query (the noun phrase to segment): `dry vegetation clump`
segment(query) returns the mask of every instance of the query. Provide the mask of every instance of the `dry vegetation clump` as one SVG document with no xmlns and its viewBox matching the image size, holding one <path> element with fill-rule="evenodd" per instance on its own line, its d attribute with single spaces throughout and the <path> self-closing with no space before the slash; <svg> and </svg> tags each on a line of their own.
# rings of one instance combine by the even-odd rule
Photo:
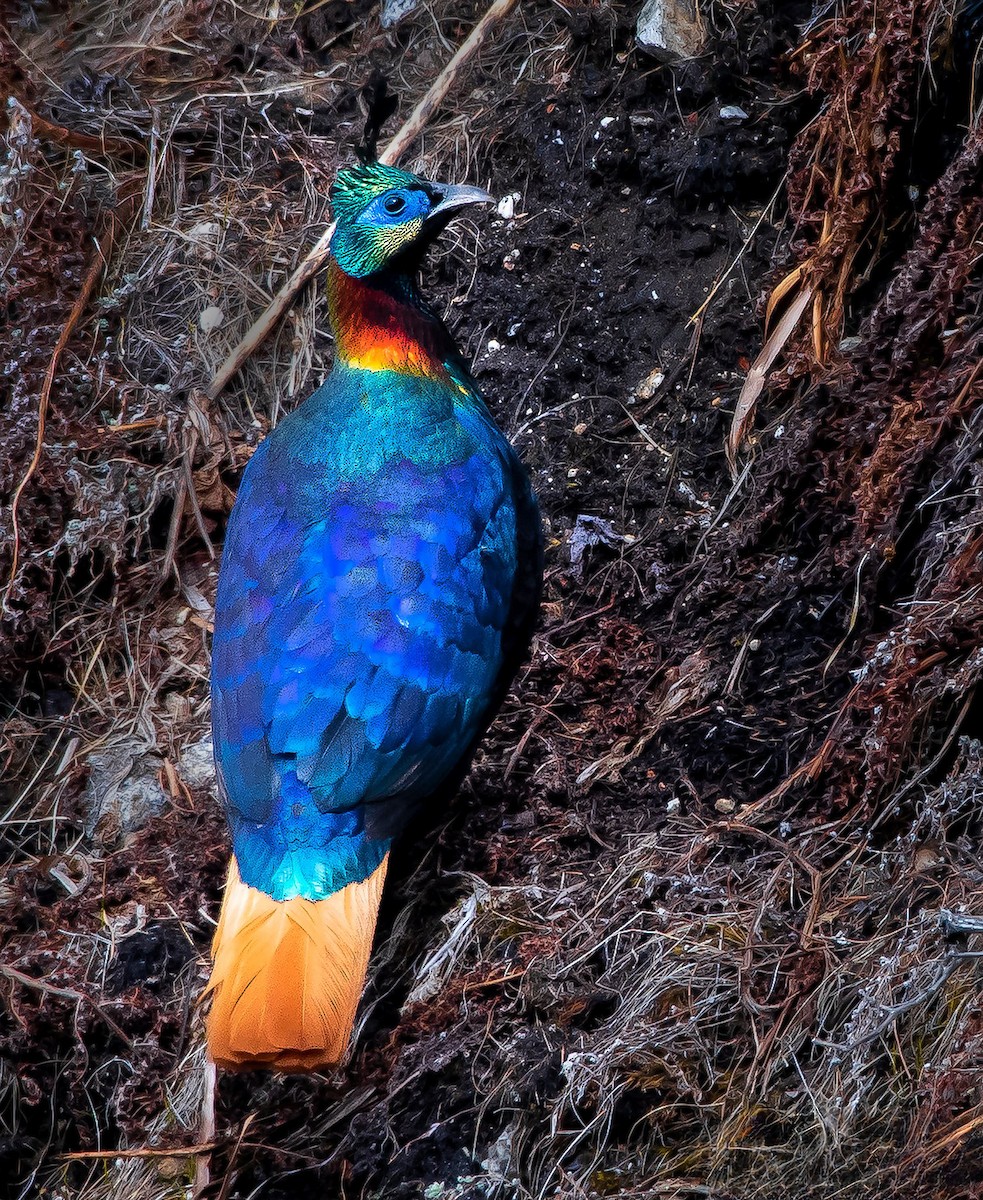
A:
<svg viewBox="0 0 983 1200">
<path fill-rule="evenodd" d="M 976 1196 L 983 1103 L 977 935 L 983 928 L 983 763 L 976 692 L 983 669 L 980 248 L 982 143 L 972 89 L 975 6 L 935 0 L 868 0 L 826 8 L 740 0 L 704 5 L 710 40 L 701 60 L 664 67 L 635 49 L 632 11 L 604 3 L 519 4 L 403 162 L 440 178 L 469 178 L 508 199 L 481 234 L 452 240 L 432 265 L 432 285 L 496 410 L 532 469 L 548 527 L 547 594 L 535 654 L 478 759 L 462 803 L 407 843 L 395 864 L 353 1059 L 335 1077 L 220 1079 L 214 1145 L 198 1146 L 205 1073 L 197 998 L 227 850 L 210 774 L 206 661 L 216 558 L 241 469 L 263 434 L 320 380 L 331 359 L 320 289 L 299 292 L 283 322 L 214 400 L 211 378 L 326 225 L 326 185 L 362 132 L 358 91 L 379 67 L 408 113 L 483 10 L 435 2 L 384 28 L 376 6 L 332 0 L 292 5 L 196 0 L 19 8 L 0 29 L 7 102 L 0 172 L 0 292 L 6 331 L 0 402 L 0 795 L 4 848 L 0 895 L 0 1174 L 15 1195 L 156 1200 L 185 1195 L 207 1160 L 206 1197 L 387 1196 L 386 1200 L 579 1197 Z"/>
</svg>

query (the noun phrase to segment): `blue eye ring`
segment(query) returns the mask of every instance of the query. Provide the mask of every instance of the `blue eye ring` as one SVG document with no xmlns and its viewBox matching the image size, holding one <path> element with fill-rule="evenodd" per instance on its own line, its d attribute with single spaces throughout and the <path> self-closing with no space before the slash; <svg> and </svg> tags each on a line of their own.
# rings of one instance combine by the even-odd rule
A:
<svg viewBox="0 0 983 1200">
<path fill-rule="evenodd" d="M 375 197 L 358 217 L 358 224 L 372 228 L 410 227 L 417 220 L 424 221 L 430 208 L 430 199 L 423 190 L 399 188 L 389 190 Z"/>
</svg>

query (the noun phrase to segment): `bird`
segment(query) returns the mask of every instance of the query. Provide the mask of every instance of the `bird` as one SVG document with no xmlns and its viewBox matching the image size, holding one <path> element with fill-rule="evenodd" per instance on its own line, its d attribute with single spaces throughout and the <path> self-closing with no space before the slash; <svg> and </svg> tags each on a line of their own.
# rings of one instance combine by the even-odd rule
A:
<svg viewBox="0 0 983 1200">
<path fill-rule="evenodd" d="M 316 1071 L 338 1065 L 346 1056 L 362 991 L 392 844 L 412 819 L 438 819 L 467 773 L 474 753 L 529 651 L 542 587 L 542 527 L 529 475 L 494 419 L 445 325 L 423 299 L 416 282 L 426 251 L 457 213 L 493 199 L 475 186 L 440 184 L 372 160 L 339 170 L 329 194 L 336 226 L 330 242 L 326 289 L 336 357 L 324 383 L 275 427 L 249 459 L 229 518 L 218 577 L 211 666 L 212 730 L 218 789 L 231 833 L 232 852 L 212 953 L 206 1036 L 210 1060 L 228 1070 Z"/>
</svg>

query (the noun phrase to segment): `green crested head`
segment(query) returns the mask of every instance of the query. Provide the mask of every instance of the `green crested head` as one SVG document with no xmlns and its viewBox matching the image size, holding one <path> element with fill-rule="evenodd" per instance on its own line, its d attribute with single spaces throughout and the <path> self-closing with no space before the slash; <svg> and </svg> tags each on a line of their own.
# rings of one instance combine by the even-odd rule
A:
<svg viewBox="0 0 983 1200">
<path fill-rule="evenodd" d="M 331 242 L 331 253 L 345 273 L 358 279 L 393 269 L 413 270 L 427 247 L 439 234 L 457 210 L 471 204 L 491 202 L 492 198 L 480 189 L 466 186 L 436 184 L 405 171 L 376 162 L 340 169 L 329 193 L 336 227 Z"/>
</svg>

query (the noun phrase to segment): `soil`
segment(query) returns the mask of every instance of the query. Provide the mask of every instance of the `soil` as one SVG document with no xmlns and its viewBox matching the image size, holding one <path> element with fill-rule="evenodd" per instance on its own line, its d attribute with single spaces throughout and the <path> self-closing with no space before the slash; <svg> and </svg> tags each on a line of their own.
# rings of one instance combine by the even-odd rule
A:
<svg viewBox="0 0 983 1200">
<path fill-rule="evenodd" d="M 958 996 L 938 987 L 910 1006 L 913 1021 L 950 1005 L 961 1014 L 945 1076 L 926 1072 L 898 1086 L 896 1108 L 860 1086 L 888 1088 L 890 1047 L 855 1082 L 869 1142 L 846 1119 L 827 1145 L 816 1112 L 828 1070 L 822 1045 L 848 1044 L 866 1000 L 901 1013 L 944 948 L 911 914 L 959 903 L 973 907 L 976 866 L 980 615 L 975 597 L 977 285 L 971 261 L 980 151 L 961 123 L 966 64 L 958 56 L 937 67 L 951 86 L 924 83 L 919 48 L 897 51 L 854 281 L 823 364 L 809 360 L 810 335 L 790 341 L 737 462 L 737 483 L 725 452 L 743 380 L 762 347 L 764 297 L 815 248 L 823 207 L 841 199 L 821 157 L 827 196 L 801 183 L 831 106 L 833 48 L 857 28 L 804 33 L 812 7 L 766 1 L 714 6 L 707 51 L 697 61 L 665 66 L 634 46 L 634 9 L 605 4 L 523 5 L 525 31 L 554 69 L 496 70 L 487 57 L 467 111 L 467 175 L 512 205 L 433 260 L 424 288 L 445 312 L 498 419 L 529 465 L 548 533 L 545 604 L 532 656 L 480 752 L 460 799 L 397 851 L 382 911 L 362 1028 L 351 1061 L 334 1077 L 222 1076 L 210 1196 L 387 1198 L 969 1194 L 980 1072 L 972 1054 L 971 965 Z M 189 249 L 112 269 L 64 347 L 37 466 L 16 511 L 22 551 L 2 622 L 6 768 L 2 788 L 13 813 L 3 885 L 4 1001 L 0 1034 L 9 1112 L 0 1142 L 10 1195 L 124 1195 L 90 1161 L 56 1156 L 119 1147 L 192 1144 L 196 1113 L 154 1127 L 201 1035 L 197 999 L 227 856 L 226 831 L 206 781 L 181 764 L 205 729 L 208 601 L 230 496 L 259 436 L 292 399 L 269 394 L 263 363 L 239 380 L 217 405 L 203 401 L 204 372 L 189 348 L 188 274 L 209 270 Z M 88 264 L 87 244 L 112 226 L 124 248 L 143 199 L 90 164 L 59 191 L 66 153 L 54 143 L 22 150 L 51 175 L 4 292 L 13 358 L 0 400 L 0 487 L 7 517 L 34 450 L 35 414 L 54 340 L 65 327 Z M 264 110 L 272 123 L 337 141 L 339 127 L 358 131 L 357 91 L 373 66 L 414 79 L 444 55 L 420 13 L 382 36 L 369 8 L 309 6 L 292 23 L 252 23 L 230 11 L 215 22 L 209 70 L 221 82 L 296 67 L 343 70 L 341 84 L 310 108 L 281 98 Z M 184 69 L 179 54 L 146 57 L 134 77 L 63 78 L 59 99 L 14 51 L 19 99 L 58 126 L 115 111 L 117 137 L 142 134 L 140 102 Z M 285 213 L 307 187 L 304 161 L 279 144 L 242 187 L 240 262 L 256 256 L 260 182 Z M 184 206 L 201 220 L 215 141 L 267 136 L 256 105 L 189 131 Z M 129 806 L 94 809 L 90 753 L 125 726 L 142 819 Z M 302 351 L 284 334 L 275 352 L 298 363 L 296 398 L 317 385 L 331 340 L 316 293 Z M 140 1195 L 177 1194 L 185 1160 L 161 1157 Z M 457 44 L 474 15 L 441 9 L 443 35 Z M 913 1063 L 917 1036 L 891 1027 L 868 1039 L 879 1051 L 894 1035 Z M 464 177 L 444 139 L 426 149 L 445 174 Z M 894 974 L 876 993 L 876 961 L 895 952 Z M 309 231 L 284 225 L 279 236 L 303 247 Z M 899 395 L 911 400 L 913 427 L 900 428 Z M 13 571 L 12 543 L 0 552 L 0 580 Z M 72 7 L 37 10 L 42 29 Z"/>
</svg>

